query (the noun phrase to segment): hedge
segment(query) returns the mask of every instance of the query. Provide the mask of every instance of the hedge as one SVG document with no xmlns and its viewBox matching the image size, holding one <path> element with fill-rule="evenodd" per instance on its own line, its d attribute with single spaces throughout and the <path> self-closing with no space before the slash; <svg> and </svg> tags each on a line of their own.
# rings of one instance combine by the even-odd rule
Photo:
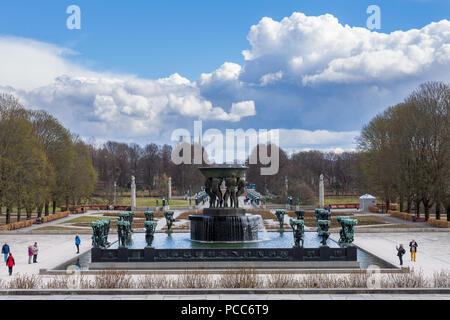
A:
<svg viewBox="0 0 450 320">
<path fill-rule="evenodd" d="M 0 226 L 0 231 L 10 231 L 24 228 L 32 226 L 35 220 L 24 220 L 26 221 L 21 221 L 12 223 L 7 225 Z"/>
<path fill-rule="evenodd" d="M 69 211 L 64 211 L 66 212 L 62 212 L 55 214 L 51 215 L 42 217 L 42 222 L 45 223 L 53 221 L 59 219 L 67 217 L 70 213 Z"/>
<path fill-rule="evenodd" d="M 390 216 L 398 218 L 409 221 L 413 221 L 413 219 L 414 215 L 412 214 L 396 211 L 389 211 L 387 212 L 391 215 Z"/>
<path fill-rule="evenodd" d="M 450 221 L 442 220 L 438 220 L 434 218 L 430 218 L 429 220 L 428 218 L 428 225 L 435 227 L 442 228 L 450 228 Z"/>
</svg>

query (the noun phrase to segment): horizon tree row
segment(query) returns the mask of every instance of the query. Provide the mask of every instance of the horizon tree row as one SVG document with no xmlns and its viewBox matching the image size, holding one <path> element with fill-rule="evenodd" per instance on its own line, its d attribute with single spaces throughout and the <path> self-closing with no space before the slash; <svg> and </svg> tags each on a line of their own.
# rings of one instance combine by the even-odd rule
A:
<svg viewBox="0 0 450 320">
<path fill-rule="evenodd" d="M 9 94 L 0 94 L 0 213 L 6 208 L 6 224 L 10 223 L 12 210 L 17 213 L 17 221 L 21 220 L 22 209 L 26 212 L 26 220 L 31 219 L 32 212 L 36 210 L 39 217 L 50 214 L 50 209 L 54 214 L 58 205 L 77 204 L 90 197 L 96 181 L 96 174 L 93 168 L 88 147 L 78 136 L 72 134 L 60 124 L 56 118 L 44 111 L 36 110 L 26 110 L 15 97 Z"/>
</svg>

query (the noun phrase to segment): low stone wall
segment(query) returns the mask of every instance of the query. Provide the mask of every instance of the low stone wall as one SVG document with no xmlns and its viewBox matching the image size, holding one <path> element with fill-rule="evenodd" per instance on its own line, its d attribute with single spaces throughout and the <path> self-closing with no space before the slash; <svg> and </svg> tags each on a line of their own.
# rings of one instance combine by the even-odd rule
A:
<svg viewBox="0 0 450 320">
<path fill-rule="evenodd" d="M 27 221 L 22 221 L 16 222 L 6 225 L 0 226 L 0 231 L 9 231 L 16 230 L 32 226 L 34 222 L 34 220 L 25 220 Z"/>
<path fill-rule="evenodd" d="M 450 221 L 442 220 L 438 220 L 434 218 L 430 218 L 427 223 L 429 225 L 434 227 L 443 228 L 450 228 Z"/>
<path fill-rule="evenodd" d="M 185 249 L 157 249 L 153 248 L 137 249 L 120 248 L 118 249 L 109 249 L 93 248 L 91 251 L 91 260 L 93 263 L 98 262 L 112 263 L 123 262 L 216 262 L 261 262 L 266 261 L 285 262 L 306 261 L 304 262 L 321 261 L 330 261 L 335 262 L 342 261 L 357 261 L 357 249 L 354 245 L 344 248 L 332 248 L 328 247 L 312 248 L 302 248 L 298 247 L 290 248 L 225 248 L 217 249 L 207 248 Z"/>
</svg>

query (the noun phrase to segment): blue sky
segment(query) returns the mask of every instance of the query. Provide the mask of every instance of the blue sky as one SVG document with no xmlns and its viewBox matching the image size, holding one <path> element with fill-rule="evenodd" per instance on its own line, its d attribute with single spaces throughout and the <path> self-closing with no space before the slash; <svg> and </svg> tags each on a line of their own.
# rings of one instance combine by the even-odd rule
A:
<svg viewBox="0 0 450 320">
<path fill-rule="evenodd" d="M 52 43 L 71 48 L 80 53 L 79 61 L 97 70 L 110 70 L 125 73 L 132 73 L 141 77 L 156 78 L 165 77 L 176 72 L 194 81 L 204 72 L 209 72 L 217 68 L 225 61 L 243 63 L 241 51 L 250 48 L 246 37 L 251 26 L 258 23 L 261 18 L 266 16 L 279 20 L 297 11 L 310 15 L 332 14 L 338 18 L 342 24 L 365 27 L 367 18 L 366 9 L 370 4 L 377 4 L 382 10 L 382 32 L 388 33 L 397 30 L 405 30 L 422 27 L 430 22 L 450 18 L 450 1 L 446 0 L 391 0 L 383 1 L 347 0 L 343 1 L 267 0 L 229 0 L 225 1 L 211 0 L 136 0 L 132 1 L 114 0 L 76 0 L 66 1 L 42 0 L 36 1 L 14 0 L 0 3 L 0 33 L 4 35 L 13 35 Z M 64 26 L 68 16 L 65 12 L 67 7 L 72 4 L 80 6 L 82 13 L 82 30 L 78 31 L 69 30 Z"/>
<path fill-rule="evenodd" d="M 202 119 L 206 128 L 285 129 L 284 147 L 294 149 L 353 149 L 355 137 L 363 125 L 374 115 L 390 105 L 399 102 L 421 82 L 429 80 L 449 81 L 449 26 L 450 0 L 326 1 L 255 0 L 127 1 L 76 0 L 72 1 L 27 1 L 17 0 L 0 2 L 0 50 L 0 90 L 16 94 L 27 107 L 48 109 L 74 132 L 87 137 L 94 136 L 101 140 L 113 139 L 130 142 L 167 142 L 171 131 L 178 127 L 192 128 L 194 120 Z M 381 30 L 367 34 L 359 30 L 366 27 L 367 7 L 374 4 L 381 8 Z M 82 30 L 66 29 L 66 8 L 73 4 L 79 5 L 82 15 Z"/>
</svg>

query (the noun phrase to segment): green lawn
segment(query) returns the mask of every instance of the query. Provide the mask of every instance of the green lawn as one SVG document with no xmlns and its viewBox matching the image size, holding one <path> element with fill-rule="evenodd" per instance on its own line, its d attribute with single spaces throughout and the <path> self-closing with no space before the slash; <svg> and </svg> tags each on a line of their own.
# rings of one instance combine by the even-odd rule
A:
<svg viewBox="0 0 450 320">
<path fill-rule="evenodd" d="M 162 206 L 162 198 L 161 198 L 138 197 L 137 199 L 136 197 L 136 203 L 137 207 L 155 207 L 156 205 L 156 200 L 158 200 L 158 206 Z M 131 198 L 127 197 L 122 197 L 117 199 L 117 205 L 120 206 L 130 206 L 131 204 Z M 189 201 L 187 200 L 171 200 L 169 205 L 182 206 L 187 206 L 189 205 Z M 97 198 L 93 198 L 91 202 L 93 204 L 100 204 L 104 202 L 102 199 Z"/>
<path fill-rule="evenodd" d="M 89 223 L 97 221 L 102 219 L 107 220 L 105 219 L 113 220 L 117 220 L 117 218 L 113 218 L 107 217 L 102 218 L 89 216 L 83 216 L 85 217 L 80 217 L 76 218 L 63 222 L 65 224 L 84 223 Z"/>
</svg>

